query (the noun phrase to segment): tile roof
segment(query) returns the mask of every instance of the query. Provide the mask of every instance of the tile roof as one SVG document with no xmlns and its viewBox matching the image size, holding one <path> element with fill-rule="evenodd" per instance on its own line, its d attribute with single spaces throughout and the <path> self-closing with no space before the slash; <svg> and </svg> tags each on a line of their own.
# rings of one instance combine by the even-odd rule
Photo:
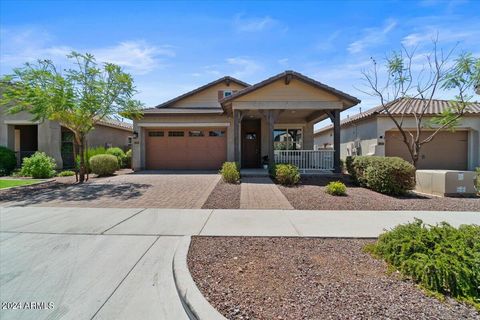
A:
<svg viewBox="0 0 480 320">
<path fill-rule="evenodd" d="M 400 115 L 404 114 L 408 115 L 419 114 L 424 109 L 423 100 L 415 98 L 400 98 L 388 103 L 387 107 L 392 115 Z M 341 126 L 361 120 L 372 116 L 379 115 L 387 116 L 387 113 L 381 105 L 344 119 L 341 122 Z M 435 99 L 429 104 L 425 111 L 425 115 L 438 115 L 449 107 L 450 107 L 452 102 L 448 100 L 441 100 Z M 480 102 L 472 102 L 472 104 L 466 109 L 465 114 L 480 114 Z M 329 125 L 317 130 L 314 134 L 317 134 L 331 129 L 334 125 Z"/>
<path fill-rule="evenodd" d="M 100 125 L 112 127 L 124 130 L 133 131 L 133 124 L 126 122 L 119 121 L 109 118 L 105 118 L 97 122 L 98 125 Z"/>
</svg>

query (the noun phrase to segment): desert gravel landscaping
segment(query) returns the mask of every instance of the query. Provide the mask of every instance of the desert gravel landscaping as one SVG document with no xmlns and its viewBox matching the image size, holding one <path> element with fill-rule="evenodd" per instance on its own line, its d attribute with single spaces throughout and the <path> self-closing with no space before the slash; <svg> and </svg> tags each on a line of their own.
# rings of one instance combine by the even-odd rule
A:
<svg viewBox="0 0 480 320">
<path fill-rule="evenodd" d="M 217 184 L 201 208 L 206 209 L 239 209 L 240 205 L 241 185 L 237 184 L 227 183 L 221 179 Z"/>
<path fill-rule="evenodd" d="M 401 280 L 397 274 L 388 274 L 386 264 L 363 252 L 362 247 L 373 240 L 345 239 L 293 238 L 198 237 L 193 237 L 188 258 L 189 269 L 197 285 L 208 301 L 228 319 L 480 319 L 480 314 L 472 308 L 448 298 L 443 302 L 426 295 L 411 282 Z"/>
<path fill-rule="evenodd" d="M 298 186 L 288 187 L 277 185 L 295 209 L 304 210 L 412 210 L 421 211 L 425 210 L 444 211 L 476 211 L 480 212 L 480 197 L 472 198 L 454 198 L 419 195 L 412 194 L 404 197 L 395 197 L 386 195 L 364 188 L 353 185 L 348 176 L 338 177 L 316 176 L 303 176 L 301 182 Z M 347 196 L 333 196 L 326 193 L 325 188 L 329 181 L 343 181 L 347 186 Z"/>
</svg>

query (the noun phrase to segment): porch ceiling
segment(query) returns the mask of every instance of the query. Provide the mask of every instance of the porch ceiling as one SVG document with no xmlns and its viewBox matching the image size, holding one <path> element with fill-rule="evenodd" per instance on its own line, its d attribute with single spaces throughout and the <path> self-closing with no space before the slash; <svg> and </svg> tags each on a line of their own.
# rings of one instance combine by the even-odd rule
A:
<svg viewBox="0 0 480 320">
<path fill-rule="evenodd" d="M 315 122 L 320 121 L 328 117 L 326 110 L 297 109 L 293 110 L 288 110 L 282 109 L 275 123 L 299 123 L 315 121 Z M 262 110 L 257 110 L 253 109 L 251 110 L 241 110 L 242 114 L 247 118 L 262 118 L 261 112 L 265 112 Z"/>
</svg>

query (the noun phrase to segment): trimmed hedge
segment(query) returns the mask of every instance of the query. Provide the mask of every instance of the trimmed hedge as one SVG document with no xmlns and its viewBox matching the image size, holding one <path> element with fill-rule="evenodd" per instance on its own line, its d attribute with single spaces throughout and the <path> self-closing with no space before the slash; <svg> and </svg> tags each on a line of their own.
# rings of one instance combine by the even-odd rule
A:
<svg viewBox="0 0 480 320">
<path fill-rule="evenodd" d="M 17 164 L 17 160 L 14 151 L 8 148 L 1 146 L 0 147 L 0 176 L 9 175 L 15 168 Z"/>
<path fill-rule="evenodd" d="M 299 169 L 295 165 L 289 164 L 276 164 L 272 170 L 274 179 L 279 183 L 283 185 L 290 186 L 297 184 L 300 180 L 300 176 Z"/>
<path fill-rule="evenodd" d="M 57 176 L 59 177 L 63 177 L 74 176 L 75 174 L 75 172 L 70 170 L 64 170 L 64 171 L 59 172 Z"/>
<path fill-rule="evenodd" d="M 336 196 L 342 196 L 346 195 L 346 192 L 347 188 L 345 184 L 339 181 L 333 181 L 328 183 L 325 190 L 328 194 Z"/>
<path fill-rule="evenodd" d="M 132 168 L 132 151 L 130 148 L 125 154 L 125 167 L 128 168 Z"/>
<path fill-rule="evenodd" d="M 480 226 L 472 225 L 465 225 L 455 228 L 444 222 L 434 226 L 427 226 L 420 220 L 416 219 L 416 221 L 405 225 L 400 225 L 381 235 L 375 244 L 367 246 L 366 250 L 384 259 L 404 275 L 408 277 L 428 290 L 457 298 L 458 300 L 470 302 L 480 311 Z"/>
<path fill-rule="evenodd" d="M 92 172 L 100 176 L 107 176 L 114 175 L 115 171 L 119 169 L 119 165 L 117 157 L 113 155 L 103 154 L 99 154 L 101 155 L 96 155 L 90 158 L 89 163 Z"/>
<path fill-rule="evenodd" d="M 400 195 L 404 194 L 415 187 L 415 167 L 408 162 L 400 158 L 396 157 L 361 156 L 356 156 L 351 160 L 347 159 L 347 167 L 353 181 L 361 186 L 366 187 L 378 192 L 391 195 Z"/>
<path fill-rule="evenodd" d="M 239 165 L 235 162 L 225 162 L 220 170 L 220 174 L 221 174 L 224 181 L 228 183 L 237 183 L 240 179 L 240 174 Z"/>
<path fill-rule="evenodd" d="M 120 168 L 124 168 L 126 163 L 125 159 L 126 157 L 124 152 L 121 148 L 115 147 L 111 147 L 106 150 L 106 154 L 108 154 L 113 155 L 117 157 L 118 163 Z"/>
<path fill-rule="evenodd" d="M 55 160 L 47 155 L 43 152 L 37 152 L 31 156 L 23 159 L 20 174 L 22 176 L 32 177 L 38 179 L 51 178 L 56 174 L 55 170 L 56 164 Z"/>
<path fill-rule="evenodd" d="M 93 148 L 88 148 L 85 153 L 85 163 L 88 173 L 92 173 L 89 162 L 90 158 L 96 155 L 105 154 L 106 154 L 106 148 L 102 147 L 95 147 Z M 81 168 L 80 167 L 80 157 L 78 154 L 76 157 L 76 161 L 77 169 Z"/>
</svg>

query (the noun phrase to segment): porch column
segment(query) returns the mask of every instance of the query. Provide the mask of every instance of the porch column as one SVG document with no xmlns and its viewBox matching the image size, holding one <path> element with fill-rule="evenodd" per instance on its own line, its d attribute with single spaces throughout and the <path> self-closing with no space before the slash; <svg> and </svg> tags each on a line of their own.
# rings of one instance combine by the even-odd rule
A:
<svg viewBox="0 0 480 320">
<path fill-rule="evenodd" d="M 234 161 L 238 163 L 240 163 L 240 132 L 241 116 L 241 112 L 238 110 L 233 110 L 234 122 L 233 126 L 234 136 Z"/>
<path fill-rule="evenodd" d="M 268 135 L 269 139 L 268 140 L 268 152 L 269 168 L 273 168 L 274 163 L 275 165 L 274 156 L 274 129 L 275 115 L 273 110 L 269 110 L 267 114 Z"/>
<path fill-rule="evenodd" d="M 341 173 L 340 156 L 340 110 L 335 110 L 333 111 L 332 112 L 332 118 L 334 129 L 333 145 L 334 147 L 334 172 L 337 173 Z"/>
</svg>

